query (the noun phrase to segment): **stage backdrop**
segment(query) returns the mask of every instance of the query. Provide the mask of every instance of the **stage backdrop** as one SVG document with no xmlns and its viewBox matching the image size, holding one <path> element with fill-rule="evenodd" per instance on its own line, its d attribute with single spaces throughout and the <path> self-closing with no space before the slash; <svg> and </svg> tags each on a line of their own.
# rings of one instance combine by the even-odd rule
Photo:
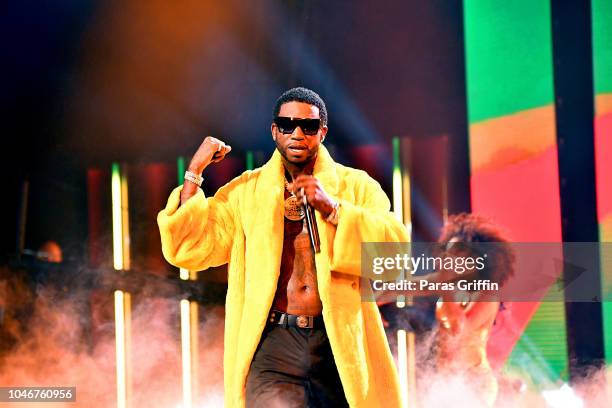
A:
<svg viewBox="0 0 612 408">
<path fill-rule="evenodd" d="M 490 217 L 502 227 L 512 242 L 561 242 L 560 204 L 556 139 L 550 4 L 543 1 L 519 0 L 511 2 L 493 2 L 481 0 L 465 0 L 464 7 L 466 63 L 468 105 L 472 208 L 473 212 Z M 535 383 L 567 377 L 567 354 L 563 303 L 540 302 L 507 304 L 507 309 L 494 327 L 489 343 L 488 351 L 492 365 L 528 371 Z"/>
</svg>

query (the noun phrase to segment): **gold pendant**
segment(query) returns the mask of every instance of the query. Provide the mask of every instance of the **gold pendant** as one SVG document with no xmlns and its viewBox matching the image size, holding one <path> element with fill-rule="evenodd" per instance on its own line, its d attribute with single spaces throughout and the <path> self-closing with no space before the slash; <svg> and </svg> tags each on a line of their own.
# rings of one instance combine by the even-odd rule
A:
<svg viewBox="0 0 612 408">
<path fill-rule="evenodd" d="M 303 207 L 295 195 L 292 195 L 286 199 L 284 205 L 285 208 L 284 211 L 285 218 L 292 221 L 299 221 L 305 218 L 305 213 Z"/>
</svg>

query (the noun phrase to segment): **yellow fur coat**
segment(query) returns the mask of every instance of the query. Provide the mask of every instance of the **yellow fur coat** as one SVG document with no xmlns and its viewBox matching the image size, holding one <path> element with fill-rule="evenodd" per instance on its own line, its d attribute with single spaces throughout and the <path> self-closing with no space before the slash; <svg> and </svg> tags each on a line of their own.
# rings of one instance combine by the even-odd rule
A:
<svg viewBox="0 0 612 408">
<path fill-rule="evenodd" d="M 206 198 L 201 190 L 180 207 L 180 186 L 171 193 L 166 208 L 158 214 L 164 256 L 171 264 L 191 270 L 200 270 L 228 263 L 228 290 L 226 302 L 224 365 L 225 406 L 242 408 L 245 404 L 245 384 L 251 361 L 261 336 L 275 293 L 279 274 L 283 240 L 284 206 L 284 171 L 279 152 L 275 151 L 271 159 L 263 166 L 253 171 L 247 171 L 218 190 L 214 197 Z M 376 304 L 372 302 L 362 302 L 360 294 L 360 250 L 362 242 L 409 241 L 406 228 L 389 213 L 390 203 L 380 186 L 364 172 L 335 163 L 325 148 L 320 146 L 313 173 L 330 197 L 341 203 L 338 227 L 323 221 L 320 212 L 315 212 L 321 241 L 321 252 L 315 256 L 318 286 L 326 329 L 347 400 L 352 407 L 400 407 L 399 383 Z"/>
</svg>

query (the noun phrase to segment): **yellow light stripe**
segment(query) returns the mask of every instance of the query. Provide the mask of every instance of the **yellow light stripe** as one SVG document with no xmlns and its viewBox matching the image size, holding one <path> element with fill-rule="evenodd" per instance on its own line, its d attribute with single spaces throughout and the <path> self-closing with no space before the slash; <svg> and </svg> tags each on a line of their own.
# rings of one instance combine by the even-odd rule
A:
<svg viewBox="0 0 612 408">
<path fill-rule="evenodd" d="M 126 399 L 126 404 L 129 408 L 130 404 L 132 385 L 132 368 L 130 356 L 132 355 L 131 344 L 131 294 L 128 292 L 124 292 L 124 325 L 125 357 Z"/>
<path fill-rule="evenodd" d="M 122 166 L 120 175 L 121 183 L 121 218 L 122 246 L 123 268 L 125 270 L 130 270 L 130 244 L 129 221 L 129 210 L 128 193 L 127 170 L 125 166 Z"/>
<path fill-rule="evenodd" d="M 191 354 L 191 382 L 192 396 L 200 395 L 198 388 L 198 370 L 199 362 L 198 345 L 199 325 L 198 310 L 199 306 L 196 301 L 190 301 L 190 314 Z"/>
<path fill-rule="evenodd" d="M 412 408 L 416 407 L 417 403 L 416 368 L 416 357 L 415 332 L 406 332 L 406 346 L 407 354 L 406 359 L 407 381 L 407 406 Z"/>
<path fill-rule="evenodd" d="M 403 219 L 402 221 L 408 230 L 408 235 L 411 236 L 412 229 L 411 216 L 411 184 L 409 172 L 405 170 L 402 176 L 402 186 L 403 208 Z"/>
<path fill-rule="evenodd" d="M 399 221 L 403 223 L 404 221 L 403 207 L 402 184 L 402 180 L 401 171 L 398 167 L 393 170 L 393 210 L 394 214 Z"/>
<path fill-rule="evenodd" d="M 125 330 L 125 324 L 124 293 L 117 289 L 114 293 L 115 319 L 116 351 L 116 374 L 117 396 L 117 408 L 126 408 L 127 404 L 127 389 L 126 356 L 125 343 L 126 345 Z"/>
<path fill-rule="evenodd" d="M 182 379 L 183 401 L 183 408 L 192 408 L 192 368 L 191 364 L 192 360 L 191 353 L 191 330 L 190 307 L 190 302 L 186 299 L 180 300 L 181 328 L 181 341 L 182 363 Z"/>
<path fill-rule="evenodd" d="M 123 270 L 123 241 L 122 236 L 123 232 L 122 223 L 121 194 L 121 179 L 119 165 L 113 164 L 112 168 L 111 183 L 112 207 L 112 221 L 113 229 L 112 227 L 113 239 L 113 264 L 115 270 Z"/>
<path fill-rule="evenodd" d="M 401 385 L 400 389 L 402 401 L 402 406 L 407 408 L 408 396 L 408 371 L 407 340 L 406 331 L 402 329 L 397 331 L 397 339 L 398 361 L 398 370 L 400 385 Z"/>
<path fill-rule="evenodd" d="M 197 302 L 186 299 L 180 300 L 181 328 L 182 372 L 183 398 L 183 408 L 193 407 L 193 396 L 197 394 L 196 385 L 196 380 L 198 376 L 197 368 L 198 360 L 197 346 L 198 342 L 198 306 Z M 185 280 L 195 280 L 197 277 L 197 272 L 191 271 L 180 267 L 180 279 Z"/>
</svg>

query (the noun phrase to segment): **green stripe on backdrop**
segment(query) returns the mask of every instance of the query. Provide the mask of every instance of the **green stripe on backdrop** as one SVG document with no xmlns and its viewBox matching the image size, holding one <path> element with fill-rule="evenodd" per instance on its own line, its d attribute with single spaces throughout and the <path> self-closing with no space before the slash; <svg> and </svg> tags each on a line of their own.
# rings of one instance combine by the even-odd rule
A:
<svg viewBox="0 0 612 408">
<path fill-rule="evenodd" d="M 612 0 L 592 0 L 592 25 L 593 35 L 594 73 L 595 91 L 597 94 L 606 93 L 612 93 Z"/>
<path fill-rule="evenodd" d="M 603 318 L 604 336 L 604 341 L 605 359 L 607 364 L 612 364 L 612 302 L 603 302 L 602 305 Z"/>
<path fill-rule="evenodd" d="M 185 159 L 182 155 L 177 158 L 177 179 L 178 185 L 182 185 L 184 183 L 185 163 Z"/>
<path fill-rule="evenodd" d="M 253 170 L 254 168 L 254 156 L 253 151 L 247 151 L 246 156 L 246 170 Z"/>
<path fill-rule="evenodd" d="M 534 384 L 540 386 L 550 384 L 559 378 L 567 380 L 568 376 L 567 367 L 567 349 L 564 320 L 565 320 L 564 304 L 560 302 L 542 302 L 533 316 L 528 326 L 514 348 L 506 368 L 513 372 L 522 372 L 531 378 Z"/>
<path fill-rule="evenodd" d="M 549 0 L 521 0 L 503 1 L 481 0 L 464 0 L 466 63 L 466 70 L 468 90 L 468 114 L 470 123 L 481 121 L 552 103 L 554 98 L 550 12 Z"/>
</svg>

